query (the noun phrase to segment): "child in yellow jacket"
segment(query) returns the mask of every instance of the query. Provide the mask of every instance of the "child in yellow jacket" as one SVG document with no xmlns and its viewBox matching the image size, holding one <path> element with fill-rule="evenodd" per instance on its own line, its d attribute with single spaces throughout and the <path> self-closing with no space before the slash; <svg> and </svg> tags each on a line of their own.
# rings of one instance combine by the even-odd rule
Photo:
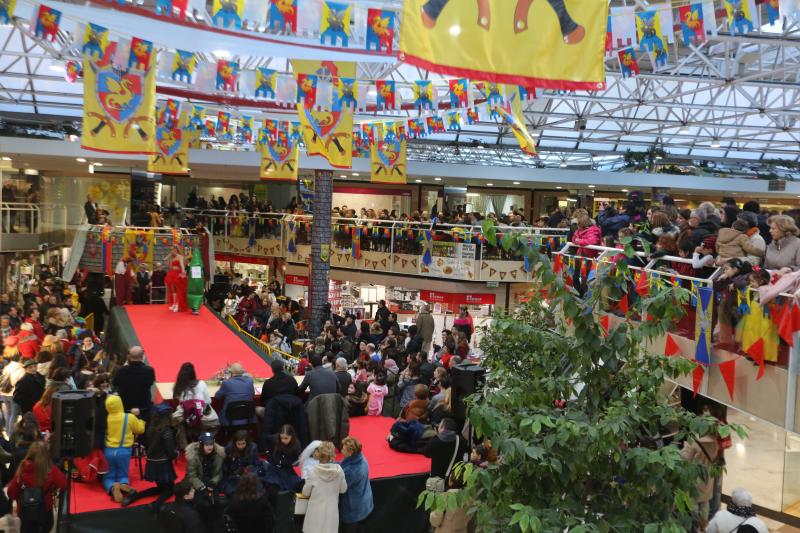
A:
<svg viewBox="0 0 800 533">
<path fill-rule="evenodd" d="M 122 501 L 123 493 L 131 493 L 135 492 L 129 484 L 129 469 L 132 448 L 136 435 L 144 434 L 145 428 L 145 422 L 137 418 L 138 410 L 134 409 L 125 414 L 121 398 L 116 395 L 108 395 L 105 404 L 107 412 L 107 426 L 105 455 L 108 463 L 108 472 L 103 479 L 103 484 L 106 491 L 118 504 Z"/>
</svg>

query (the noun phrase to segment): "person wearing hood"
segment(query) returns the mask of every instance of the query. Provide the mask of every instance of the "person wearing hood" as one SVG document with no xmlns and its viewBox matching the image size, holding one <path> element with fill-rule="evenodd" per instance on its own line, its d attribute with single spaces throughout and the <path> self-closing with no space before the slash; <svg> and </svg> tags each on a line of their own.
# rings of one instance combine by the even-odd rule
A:
<svg viewBox="0 0 800 533">
<path fill-rule="evenodd" d="M 743 488 L 735 488 L 731 494 L 731 500 L 725 511 L 721 510 L 717 512 L 709 523 L 706 529 L 706 533 L 729 533 L 737 530 L 741 531 L 740 527 L 745 525 L 749 526 L 758 533 L 768 533 L 769 529 L 763 521 L 757 517 L 755 512 L 752 507 L 752 494 L 747 490 Z"/>
<path fill-rule="evenodd" d="M 35 335 L 33 326 L 31 322 L 26 322 L 21 324 L 18 336 L 19 339 L 17 345 L 19 352 L 24 360 L 30 359 L 34 359 L 40 350 L 40 343 L 39 338 Z"/>
<path fill-rule="evenodd" d="M 318 459 L 320 463 L 313 468 L 309 474 L 302 489 L 303 496 L 309 499 L 303 526 L 303 533 L 338 533 L 339 521 L 339 495 L 345 493 L 348 487 L 343 469 L 339 464 L 333 462 L 335 455 L 335 448 L 332 442 L 322 442 L 317 450 Z"/>
<path fill-rule="evenodd" d="M 719 451 L 719 446 L 715 434 L 710 433 L 701 437 L 696 436 L 686 440 L 680 454 L 682 459 L 687 462 L 692 462 L 700 465 L 706 470 L 706 475 L 697 479 L 697 494 L 694 506 L 695 525 L 702 531 L 708 523 L 709 505 L 713 492 L 714 477 L 710 474 L 710 468 L 716 461 Z"/>
<path fill-rule="evenodd" d="M 132 448 L 136 435 L 142 435 L 145 430 L 145 421 L 138 419 L 139 410 L 134 408 L 128 414 L 124 411 L 122 399 L 117 395 L 110 395 L 106 398 L 105 405 L 107 413 L 107 431 L 105 447 L 105 454 L 108 465 L 108 472 L 103 479 L 103 485 L 106 492 L 118 503 L 122 503 L 123 493 L 130 494 L 135 493 L 129 482 L 129 469 Z"/>
<path fill-rule="evenodd" d="M 340 515 L 344 533 L 358 533 L 365 531 L 363 524 L 374 508 L 373 496 L 369 479 L 369 466 L 362 452 L 362 446 L 360 441 L 353 437 L 346 437 L 342 442 L 341 450 L 344 457 L 340 464 L 344 474 L 347 487 L 346 491 L 340 498 L 339 506 L 340 510 Z"/>
</svg>

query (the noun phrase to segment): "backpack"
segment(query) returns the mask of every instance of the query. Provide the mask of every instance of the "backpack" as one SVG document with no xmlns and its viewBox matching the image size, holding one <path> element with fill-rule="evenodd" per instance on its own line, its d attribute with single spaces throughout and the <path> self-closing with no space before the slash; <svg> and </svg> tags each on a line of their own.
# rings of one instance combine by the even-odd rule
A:
<svg viewBox="0 0 800 533">
<path fill-rule="evenodd" d="M 193 399 L 191 400 L 186 400 L 181 403 L 181 406 L 183 410 L 183 421 L 189 428 L 201 428 L 202 423 L 204 404 L 202 400 Z"/>
<path fill-rule="evenodd" d="M 23 484 L 19 502 L 19 514 L 20 518 L 23 522 L 36 521 L 46 514 L 46 510 L 44 496 L 44 491 L 42 487 L 30 487 Z"/>
</svg>

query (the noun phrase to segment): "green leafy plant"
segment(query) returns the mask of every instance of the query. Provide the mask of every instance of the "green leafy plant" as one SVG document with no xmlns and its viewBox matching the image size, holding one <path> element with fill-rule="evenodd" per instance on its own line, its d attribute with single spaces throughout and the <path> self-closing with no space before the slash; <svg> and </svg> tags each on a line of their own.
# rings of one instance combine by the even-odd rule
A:
<svg viewBox="0 0 800 533">
<path fill-rule="evenodd" d="M 666 380 L 677 378 L 693 370 L 694 363 L 683 358 L 656 356 L 646 352 L 647 344 L 665 333 L 682 315 L 689 291 L 672 287 L 655 288 L 647 298 L 633 298 L 631 274 L 625 261 L 599 264 L 588 294 L 580 295 L 555 272 L 549 259 L 520 238 L 512 242 L 519 254 L 528 255 L 536 283 L 545 292 L 511 314 L 499 312 L 481 342 L 487 374 L 485 388 L 468 399 L 468 419 L 480 439 L 489 439 L 502 459 L 484 469 L 462 464 L 457 469 L 467 486 L 457 493 L 421 493 L 418 503 L 426 509 L 468 508 L 481 532 L 683 532 L 689 529 L 698 480 L 708 475 L 703 467 L 681 460 L 679 442 L 715 433 L 725 437 L 735 431 L 744 437 L 744 428 L 720 424 L 715 418 L 697 416 L 669 403 L 663 391 Z M 631 299 L 628 316 L 606 331 L 597 317 L 609 300 L 618 300 L 629 290 Z M 496 245 L 495 228 L 489 222 L 482 227 L 489 244 Z M 634 252 L 630 241 L 623 243 L 628 257 Z M 635 323 L 634 316 L 647 318 Z"/>
</svg>

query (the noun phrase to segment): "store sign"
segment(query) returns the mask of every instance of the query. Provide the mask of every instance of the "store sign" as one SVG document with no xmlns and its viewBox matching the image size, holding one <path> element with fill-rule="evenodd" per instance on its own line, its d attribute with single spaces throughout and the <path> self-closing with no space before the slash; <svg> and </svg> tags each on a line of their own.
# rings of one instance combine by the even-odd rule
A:
<svg viewBox="0 0 800 533">
<path fill-rule="evenodd" d="M 495 305 L 495 295 L 486 293 L 461 293 L 455 294 L 424 290 L 421 289 L 419 299 L 429 303 L 441 303 L 455 306 L 462 305 Z"/>
<path fill-rule="evenodd" d="M 217 252 L 214 256 L 216 262 L 228 262 L 249 264 L 268 265 L 272 265 L 272 258 L 249 256 L 233 254 L 221 253 Z"/>
<path fill-rule="evenodd" d="M 285 283 L 288 285 L 305 286 L 305 287 L 309 286 L 309 278 L 305 276 L 300 276 L 288 274 L 285 277 Z"/>
<path fill-rule="evenodd" d="M 420 261 L 420 273 L 424 275 L 449 278 L 456 277 L 469 280 L 475 279 L 475 263 L 476 245 L 465 243 L 446 242 L 432 241 L 431 246 L 431 262 L 427 265 Z"/>
</svg>

